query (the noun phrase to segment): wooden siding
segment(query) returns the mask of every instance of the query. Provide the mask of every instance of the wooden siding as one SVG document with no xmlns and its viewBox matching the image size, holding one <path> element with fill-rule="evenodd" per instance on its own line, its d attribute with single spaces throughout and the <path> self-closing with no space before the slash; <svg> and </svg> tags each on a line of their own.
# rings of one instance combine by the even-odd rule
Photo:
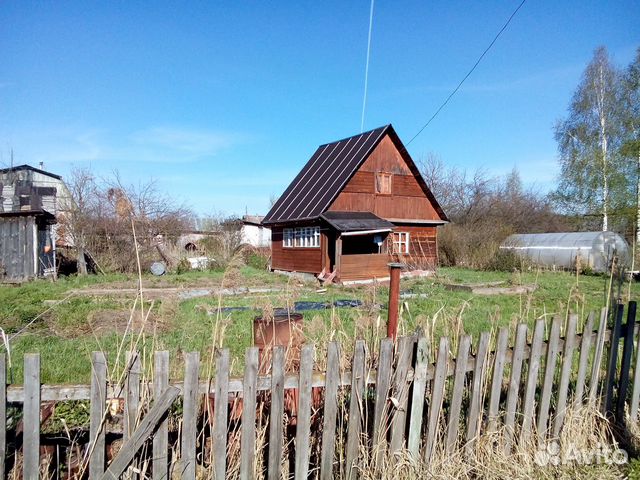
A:
<svg viewBox="0 0 640 480">
<path fill-rule="evenodd" d="M 0 280 L 22 281 L 36 277 L 38 270 L 36 245 L 38 241 L 35 217 L 31 216 L 18 216 L 14 217 L 0 217 Z"/>
<path fill-rule="evenodd" d="M 383 218 L 438 220 L 441 219 L 434 207 L 424 193 L 418 182 L 390 138 L 386 136 L 345 186 L 328 210 L 333 211 L 369 211 Z M 392 195 L 375 194 L 375 172 L 385 172 L 392 173 Z"/>
<path fill-rule="evenodd" d="M 409 254 L 401 255 L 396 254 L 392 255 L 394 261 L 404 263 L 412 267 L 423 269 L 435 269 L 437 265 L 438 254 L 437 249 L 437 236 L 436 227 L 413 226 L 407 225 L 397 225 L 393 232 L 409 232 Z M 389 235 L 387 242 L 388 251 L 393 252 L 392 247 L 393 235 Z"/>
<path fill-rule="evenodd" d="M 321 234 L 321 243 L 320 248 L 302 248 L 298 247 L 288 248 L 283 247 L 283 227 L 273 227 L 272 234 L 271 253 L 272 257 L 271 262 L 271 269 L 278 270 L 293 271 L 318 274 L 322 271 L 323 244 L 326 240 L 326 236 Z"/>
<path fill-rule="evenodd" d="M 389 269 L 388 264 L 390 261 L 389 255 L 383 254 L 358 254 L 354 255 L 344 255 L 341 257 L 340 280 L 345 281 L 389 277 Z"/>
</svg>

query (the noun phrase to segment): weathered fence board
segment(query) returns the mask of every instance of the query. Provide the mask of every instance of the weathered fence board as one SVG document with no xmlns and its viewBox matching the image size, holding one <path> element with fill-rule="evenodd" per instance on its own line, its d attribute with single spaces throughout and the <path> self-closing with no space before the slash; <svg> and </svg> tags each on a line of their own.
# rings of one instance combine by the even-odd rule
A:
<svg viewBox="0 0 640 480">
<path fill-rule="evenodd" d="M 104 472 L 105 462 L 105 434 L 104 423 L 106 403 L 107 385 L 107 367 L 106 358 L 103 352 L 93 352 L 92 357 L 91 403 L 90 412 L 90 441 L 89 450 L 90 454 L 89 473 L 90 480 L 96 480 L 100 478 Z"/>
<path fill-rule="evenodd" d="M 640 393 L 640 355 L 633 351 L 640 335 L 635 325 L 636 305 L 631 302 L 624 327 L 620 306 L 615 309 L 613 331 L 606 330 L 606 311 L 594 331 L 595 315 L 589 315 L 581 332 L 577 332 L 578 317 L 570 314 L 563 338 L 560 316 L 552 320 L 548 340 L 544 339 L 546 320 L 536 320 L 529 345 L 526 324 L 517 325 L 511 348 L 508 328 L 499 330 L 493 350 L 491 333 L 481 333 L 475 349 L 470 336 L 462 335 L 453 359 L 449 338 L 441 337 L 433 364 L 429 358 L 430 340 L 421 335 L 381 340 L 379 350 L 369 353 L 363 340 L 356 341 L 350 372 L 342 372 L 339 344 L 328 344 L 326 371 L 314 373 L 314 345 L 303 345 L 297 366 L 286 372 L 285 365 L 292 351 L 276 346 L 271 354 L 271 371 L 259 377 L 259 349 L 246 350 L 244 378 L 230 378 L 230 352 L 224 349 L 216 355 L 215 378 L 200 379 L 200 354 L 186 353 L 184 383 L 169 385 L 169 352 L 155 352 L 152 385 L 142 376 L 142 357 L 133 351 L 126 362 L 124 376 L 108 385 L 106 357 L 100 352 L 92 354 L 92 386 L 63 387 L 55 394 L 73 396 L 83 392 L 91 398 L 89 443 L 86 447 L 89 479 L 142 478 L 169 479 L 170 449 L 180 448 L 171 455 L 172 476 L 193 479 L 203 475 L 221 479 L 233 474 L 245 479 L 265 476 L 279 480 L 285 471 L 302 480 L 316 475 L 325 480 L 338 475 L 355 479 L 365 466 L 375 474 L 405 448 L 416 461 L 432 461 L 435 450 L 456 453 L 460 448 L 472 455 L 477 436 L 503 429 L 504 435 L 498 437 L 506 450 L 529 441 L 535 430 L 541 443 L 549 431 L 557 437 L 562 430 L 568 405 L 580 406 L 587 393 L 616 422 L 625 421 L 627 409 L 636 423 Z M 0 467 L 6 459 L 6 407 L 9 397 L 23 403 L 24 476 L 34 479 L 39 469 L 40 409 L 44 391 L 53 396 L 53 386 L 41 386 L 38 354 L 25 356 L 25 384 L 18 393 L 14 386 L 7 389 L 5 357 L 0 358 Z M 122 446 L 107 466 L 104 434 L 114 437 L 111 414 L 124 398 Z M 169 446 L 167 412 L 177 397 L 184 396 L 176 443 Z M 256 422 L 268 426 L 268 442 L 262 442 L 262 430 L 258 431 Z M 204 411 L 199 406 L 203 398 L 213 401 Z M 322 423 L 322 438 L 317 438 L 314 425 Z M 605 371 L 598 368 L 607 346 Z M 597 396 L 598 384 L 604 384 L 601 398 Z M 540 397 L 536 419 L 536 398 Z M 268 383 L 271 391 L 262 393 Z"/>
<path fill-rule="evenodd" d="M 567 399 L 573 364 L 573 357 L 575 346 L 575 338 L 577 323 L 577 315 L 571 314 L 568 319 L 567 324 L 562 362 L 561 373 L 559 383 L 557 400 L 555 416 L 553 426 L 553 436 L 557 437 L 563 424 L 566 412 Z"/>
<path fill-rule="evenodd" d="M 6 387 L 7 383 L 6 368 L 6 357 L 4 354 L 0 354 L 0 477 L 5 478 L 6 470 L 5 460 L 7 451 L 6 406 Z"/>
<path fill-rule="evenodd" d="M 327 372 L 336 372 L 336 375 L 327 375 L 326 382 L 323 415 L 323 422 L 322 447 L 320 465 L 320 478 L 323 480 L 328 480 L 333 478 L 333 467 L 335 452 L 337 412 L 338 404 L 338 391 L 340 368 L 340 351 L 337 343 L 332 342 L 328 345 L 327 354 Z"/>
<path fill-rule="evenodd" d="M 242 417 L 241 448 L 240 479 L 247 480 L 254 478 L 255 474 L 254 470 L 256 435 L 256 407 L 257 379 L 259 360 L 259 351 L 257 347 L 248 348 L 245 355 L 244 389 Z"/>
<path fill-rule="evenodd" d="M 280 474 L 283 444 L 283 430 L 284 400 L 284 381 L 285 359 L 285 348 L 278 346 L 273 348 L 272 358 L 271 379 L 271 399 L 270 422 L 269 435 L 268 478 L 272 480 L 280 479 Z"/>
<path fill-rule="evenodd" d="M 153 437 L 152 454 L 153 452 L 152 465 L 153 480 L 166 480 L 168 477 L 168 421 L 165 417 L 159 424 Z M 157 351 L 154 356 L 154 395 L 162 395 L 169 386 L 169 351 Z"/>
</svg>

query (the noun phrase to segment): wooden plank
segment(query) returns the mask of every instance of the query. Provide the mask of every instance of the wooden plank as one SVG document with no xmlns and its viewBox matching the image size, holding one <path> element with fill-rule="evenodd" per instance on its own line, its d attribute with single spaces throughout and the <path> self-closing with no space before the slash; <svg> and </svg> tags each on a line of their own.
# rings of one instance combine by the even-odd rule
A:
<svg viewBox="0 0 640 480">
<path fill-rule="evenodd" d="M 313 344 L 304 344 L 301 350 L 299 400 L 297 414 L 296 440 L 295 451 L 295 479 L 306 480 L 309 472 L 311 423 L 312 393 L 311 383 L 314 364 L 315 349 Z"/>
<path fill-rule="evenodd" d="M 6 358 L 5 354 L 0 354 L 0 478 L 5 478 L 5 473 L 6 466 L 5 461 L 7 450 L 6 413 L 7 399 L 6 392 L 7 379 L 6 370 Z"/>
<path fill-rule="evenodd" d="M 538 384 L 539 373 L 545 329 L 545 321 L 542 319 L 538 319 L 535 324 L 530 353 L 529 358 L 528 369 L 523 406 L 523 414 L 521 436 L 522 441 L 526 445 L 530 437 L 532 426 L 534 419 L 535 398 L 536 388 Z"/>
<path fill-rule="evenodd" d="M 130 464 L 138 451 L 153 433 L 155 427 L 165 415 L 175 400 L 179 395 L 179 390 L 174 387 L 168 387 L 164 392 L 154 403 L 152 407 L 142 420 L 140 425 L 130 437 L 122 446 L 104 474 L 100 477 L 100 480 L 114 480 L 119 479 Z"/>
<path fill-rule="evenodd" d="M 467 426 L 465 450 L 468 455 L 472 453 L 475 441 L 480 432 L 480 424 L 482 419 L 484 387 L 484 383 L 488 358 L 487 354 L 491 337 L 490 332 L 482 332 L 479 339 L 478 346 L 475 356 L 475 363 L 471 391 L 471 396 L 468 409 L 467 420 Z"/>
<path fill-rule="evenodd" d="M 552 321 L 549 337 L 547 344 L 547 350 L 545 362 L 545 370 L 541 395 L 540 400 L 536 431 L 538 438 L 538 443 L 542 445 L 547 435 L 548 426 L 549 410 L 553 388 L 553 384 L 556 368 L 557 357 L 559 349 L 559 345 L 560 329 L 562 320 L 560 316 L 555 316 Z"/>
<path fill-rule="evenodd" d="M 427 430 L 425 443 L 424 458 L 425 462 L 429 463 L 431 459 L 439 428 L 439 421 L 444 394 L 448 363 L 449 341 L 448 337 L 441 337 L 439 347 L 431 393 L 431 401 L 429 405 L 428 420 Z"/>
<path fill-rule="evenodd" d="M 595 314 L 591 312 L 588 317 L 581 337 L 579 362 L 574 399 L 574 405 L 578 406 L 582 404 L 583 398 L 590 353 L 591 348 L 592 336 L 595 318 Z"/>
<path fill-rule="evenodd" d="M 90 409 L 90 445 L 89 478 L 92 480 L 100 478 L 104 472 L 105 464 L 105 436 L 104 419 L 106 411 L 107 375 L 107 367 L 106 358 L 103 352 L 92 352 L 92 359 L 91 398 Z"/>
<path fill-rule="evenodd" d="M 406 426 L 406 417 L 408 404 L 409 386 L 407 379 L 413 355 L 413 349 L 415 342 L 415 337 L 411 336 L 403 337 L 398 340 L 398 359 L 394 376 L 393 395 L 395 402 L 391 424 L 391 434 L 390 451 L 393 453 L 400 451 L 404 446 L 404 441 Z"/>
<path fill-rule="evenodd" d="M 630 404 L 630 416 L 632 421 L 637 421 L 640 399 L 640 336 L 639 334 L 636 346 L 636 355 L 634 369 L 634 377 L 631 397 Z"/>
<path fill-rule="evenodd" d="M 273 348 L 272 360 L 271 383 L 272 383 L 271 394 L 270 424 L 269 437 L 268 478 L 271 480 L 276 480 L 280 478 L 283 443 L 283 425 L 284 403 L 284 380 L 285 358 L 285 347 L 277 346 Z"/>
<path fill-rule="evenodd" d="M 414 371 L 413 385 L 409 423 L 408 450 L 414 459 L 418 459 L 422 427 L 424 404 L 425 403 L 426 381 L 429 353 L 429 345 L 426 337 L 420 336 L 417 341 L 416 356 Z"/>
<path fill-rule="evenodd" d="M 240 476 L 241 480 L 249 480 L 255 478 L 255 455 L 256 433 L 256 408 L 257 378 L 259 358 L 259 350 L 256 346 L 246 349 L 245 360 L 242 419 L 241 432 L 241 451 Z"/>
<path fill-rule="evenodd" d="M 620 422 L 624 421 L 625 411 L 625 407 L 629 385 L 631 361 L 633 352 L 633 342 L 635 333 L 636 315 L 636 301 L 630 301 L 628 305 L 627 320 L 624 338 L 623 349 L 618 386 L 618 395 L 616 405 L 616 419 Z"/>
<path fill-rule="evenodd" d="M 200 359 L 200 352 L 190 352 L 185 354 L 185 367 L 183 409 L 183 421 L 181 437 L 181 449 L 180 470 L 182 473 L 182 478 L 186 480 L 195 480 L 196 476 L 196 444 L 197 434 L 198 404 L 198 383 Z"/>
<path fill-rule="evenodd" d="M 124 409 L 123 442 L 125 442 L 135 431 L 139 405 L 140 393 L 140 386 L 141 366 L 138 352 L 126 352 L 126 363 L 128 371 L 126 378 L 125 390 Z"/>
<path fill-rule="evenodd" d="M 571 378 L 573 363 L 573 359 L 576 342 L 577 315 L 572 313 L 569 317 L 565 334 L 565 339 L 561 372 L 558 388 L 558 396 L 553 427 L 553 433 L 554 437 L 558 436 L 563 425 L 566 412 L 567 401 L 569 385 Z"/>
<path fill-rule="evenodd" d="M 520 386 L 522 367 L 524 357 L 527 338 L 527 325 L 523 323 L 517 326 L 516 335 L 511 364 L 511 372 L 507 396 L 505 418 L 505 427 L 504 446 L 506 453 L 511 451 L 513 436 L 515 432 L 515 418 Z"/>
<path fill-rule="evenodd" d="M 452 453 L 457 443 L 460 418 L 460 412 L 465 391 L 466 370 L 472 338 L 468 335 L 463 335 L 459 340 L 458 350 L 456 356 L 453 389 L 451 398 L 449 414 L 449 420 L 447 429 L 446 444 L 447 452 Z"/>
<path fill-rule="evenodd" d="M 166 480 L 168 476 L 168 422 L 166 416 L 159 424 L 153 437 L 153 451 L 152 468 L 153 480 Z M 154 355 L 154 402 L 167 390 L 169 382 L 169 351 L 157 351 Z"/>
<path fill-rule="evenodd" d="M 594 405 L 597 399 L 601 365 L 604 350 L 605 336 L 607 332 L 606 324 L 607 320 L 607 309 L 602 307 L 600 314 L 600 320 L 596 340 L 596 345 L 592 367 L 589 392 L 589 403 Z"/>
<path fill-rule="evenodd" d="M 337 397 L 338 393 L 340 366 L 340 357 L 339 346 L 335 341 L 328 344 L 327 353 L 327 372 L 335 372 L 335 375 L 327 375 L 326 380 L 323 414 L 323 427 L 320 466 L 320 480 L 329 480 L 333 478 L 333 465 L 335 453 L 336 429 L 336 425 L 338 401 Z"/>
<path fill-rule="evenodd" d="M 214 406 L 214 423 L 213 440 L 214 473 L 216 479 L 224 479 L 226 475 L 227 437 L 227 425 L 229 394 L 229 369 L 230 355 L 228 349 L 223 349 L 220 353 L 216 361 L 215 391 Z"/>
<path fill-rule="evenodd" d="M 494 356 L 494 362 L 488 412 L 488 424 L 487 429 L 489 433 L 497 431 L 498 419 L 500 415 L 500 401 L 502 389 L 504 372 L 504 368 L 506 361 L 506 354 L 508 346 L 509 334 L 509 329 L 506 327 L 500 329 L 497 340 Z"/>
<path fill-rule="evenodd" d="M 388 430 L 388 425 L 389 407 L 388 403 L 392 372 L 393 352 L 393 342 L 391 338 L 385 338 L 380 341 L 380 346 L 376 379 L 376 392 L 374 409 L 373 430 L 373 453 L 376 465 L 379 465 L 386 449 L 386 442 Z"/>
<path fill-rule="evenodd" d="M 604 414 L 608 416 L 613 414 L 613 394 L 617 369 L 617 363 L 623 313 L 624 313 L 624 305 L 618 304 L 614 312 L 614 324 L 612 330 L 611 338 L 609 344 L 609 355 L 607 363 L 607 370 L 604 387 L 604 396 L 602 408 Z"/>
<path fill-rule="evenodd" d="M 35 479 L 39 478 L 39 473 L 40 461 L 39 457 L 40 449 L 40 354 L 24 354 L 24 374 L 25 396 L 23 407 L 23 474 L 25 479 Z"/>
<path fill-rule="evenodd" d="M 349 479 L 357 477 L 357 463 L 361 440 L 362 425 L 364 417 L 364 408 L 363 399 L 366 375 L 365 368 L 365 342 L 362 340 L 357 340 L 355 346 L 352 367 L 352 378 L 347 431 L 347 441 L 345 454 L 346 458 L 345 469 L 345 477 Z"/>
</svg>

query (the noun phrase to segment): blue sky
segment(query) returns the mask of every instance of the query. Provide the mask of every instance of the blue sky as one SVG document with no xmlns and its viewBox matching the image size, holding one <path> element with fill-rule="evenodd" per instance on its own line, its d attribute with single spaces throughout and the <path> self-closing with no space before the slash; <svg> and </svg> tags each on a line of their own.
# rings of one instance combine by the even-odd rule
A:
<svg viewBox="0 0 640 480">
<path fill-rule="evenodd" d="M 15 164 L 44 162 L 46 169 L 65 176 L 75 167 L 88 167 L 103 177 L 116 170 L 129 183 L 157 180 L 158 187 L 202 214 L 267 213 L 270 197 L 279 195 L 319 144 L 359 133 L 360 127 L 370 2 L 87 2 L 43 2 L 11 1 L 0 4 L 0 163 L 7 167 L 13 148 Z M 516 165 L 526 183 L 544 191 L 552 187 L 558 171 L 552 126 L 564 114 L 580 77 L 596 46 L 606 45 L 616 64 L 627 65 L 640 43 L 640 6 L 634 1 L 528 1 L 456 96 L 424 132 L 407 149 L 416 160 L 430 152 L 438 153 L 446 164 L 472 169 L 482 167 L 492 174 L 505 174 Z M 391 122 L 404 142 L 412 138 L 477 59 L 520 1 L 393 2 L 377 0 L 375 4 L 365 130 Z"/>
</svg>

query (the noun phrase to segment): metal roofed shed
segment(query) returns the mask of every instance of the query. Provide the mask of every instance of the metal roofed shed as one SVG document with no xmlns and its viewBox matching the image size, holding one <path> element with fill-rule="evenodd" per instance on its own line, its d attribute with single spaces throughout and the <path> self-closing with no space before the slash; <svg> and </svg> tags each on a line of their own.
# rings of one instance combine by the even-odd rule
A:
<svg viewBox="0 0 640 480">
<path fill-rule="evenodd" d="M 509 236 L 503 243 L 500 248 L 504 250 L 512 251 L 516 254 L 538 265 L 569 270 L 574 270 L 579 261 L 582 268 L 589 267 L 595 272 L 602 273 L 608 272 L 614 255 L 618 257 L 619 265 L 629 266 L 630 254 L 629 246 L 623 237 L 616 233 L 607 231 L 603 232 L 592 232 L 547 233 L 539 234 L 517 234 Z"/>
</svg>

